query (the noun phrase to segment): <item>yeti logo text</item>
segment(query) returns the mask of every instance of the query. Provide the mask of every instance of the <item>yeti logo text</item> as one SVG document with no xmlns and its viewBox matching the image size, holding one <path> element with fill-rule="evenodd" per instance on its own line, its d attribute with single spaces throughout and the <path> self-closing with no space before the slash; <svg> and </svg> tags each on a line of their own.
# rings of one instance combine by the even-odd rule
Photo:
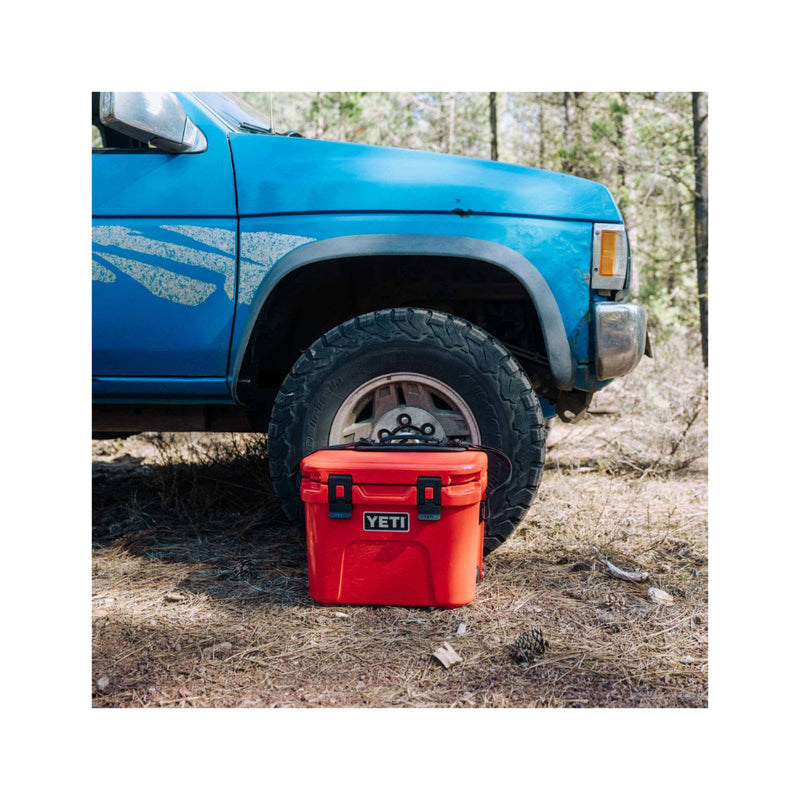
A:
<svg viewBox="0 0 800 800">
<path fill-rule="evenodd" d="M 363 527 L 364 531 L 391 531 L 408 532 L 410 528 L 409 517 L 409 513 L 394 513 L 364 512 L 363 519 Z"/>
</svg>

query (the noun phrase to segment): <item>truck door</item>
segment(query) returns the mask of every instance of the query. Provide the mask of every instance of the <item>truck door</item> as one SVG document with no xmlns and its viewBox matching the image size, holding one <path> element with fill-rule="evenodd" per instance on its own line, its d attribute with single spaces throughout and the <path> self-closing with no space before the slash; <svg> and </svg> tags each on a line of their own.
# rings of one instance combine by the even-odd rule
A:
<svg viewBox="0 0 800 800">
<path fill-rule="evenodd" d="M 130 378 L 222 378 L 226 375 L 236 293 L 237 224 L 235 192 L 231 157 L 226 132 L 191 96 L 179 95 L 185 111 L 207 138 L 207 149 L 201 153 L 169 154 L 102 127 L 93 107 L 92 179 L 93 183 L 92 267 L 93 373 L 103 385 L 103 395 L 114 394 L 115 377 L 131 384 Z"/>
</svg>

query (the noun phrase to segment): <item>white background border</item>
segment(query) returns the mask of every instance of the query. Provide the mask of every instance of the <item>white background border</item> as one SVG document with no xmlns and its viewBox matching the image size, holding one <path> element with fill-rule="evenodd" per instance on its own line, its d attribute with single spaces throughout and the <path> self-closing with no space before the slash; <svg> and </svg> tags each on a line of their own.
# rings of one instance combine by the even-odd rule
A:
<svg viewBox="0 0 800 800">
<path fill-rule="evenodd" d="M 5 10 L 4 168 L 6 427 L 12 443 L 6 454 L 4 632 L 8 784 L 26 787 L 23 796 L 71 789 L 84 797 L 210 797 L 250 790 L 303 797 L 317 791 L 356 796 L 454 795 L 582 797 L 697 797 L 731 790 L 775 797 L 797 753 L 793 711 L 797 705 L 794 610 L 797 558 L 795 385 L 797 265 L 797 215 L 796 96 L 786 78 L 797 73 L 792 26 L 777 3 L 724 6 L 724 16 L 706 11 L 704 3 L 528 4 L 345 3 L 276 5 L 231 3 L 217 5 L 129 6 L 124 11 L 74 4 Z M 706 90 L 710 92 L 711 498 L 711 698 L 709 710 L 238 710 L 153 712 L 90 709 L 89 548 L 91 489 L 89 473 L 91 304 L 88 262 L 91 188 L 86 118 L 90 90 L 105 89 L 302 90 Z"/>
</svg>

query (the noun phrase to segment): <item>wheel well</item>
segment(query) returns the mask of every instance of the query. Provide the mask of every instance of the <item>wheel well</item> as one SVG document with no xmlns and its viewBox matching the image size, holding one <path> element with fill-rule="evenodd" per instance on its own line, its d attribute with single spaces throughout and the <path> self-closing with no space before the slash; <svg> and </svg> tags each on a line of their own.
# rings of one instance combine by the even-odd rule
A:
<svg viewBox="0 0 800 800">
<path fill-rule="evenodd" d="M 530 296 L 523 284 L 511 273 L 497 266 L 482 261 L 456 257 L 392 255 L 341 258 L 312 263 L 291 272 L 271 292 L 260 313 L 247 346 L 237 386 L 239 398 L 247 404 L 260 406 L 280 385 L 301 353 L 325 332 L 360 314 L 387 308 L 413 306 L 452 313 L 478 325 L 504 344 L 518 358 L 539 394 L 556 396 L 549 367 L 540 323 Z"/>
</svg>

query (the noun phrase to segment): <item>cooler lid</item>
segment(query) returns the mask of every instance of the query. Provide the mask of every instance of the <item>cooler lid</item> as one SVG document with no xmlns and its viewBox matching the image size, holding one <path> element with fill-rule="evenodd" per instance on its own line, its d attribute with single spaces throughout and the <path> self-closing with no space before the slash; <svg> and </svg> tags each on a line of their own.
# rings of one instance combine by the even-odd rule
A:
<svg viewBox="0 0 800 800">
<path fill-rule="evenodd" d="M 358 450 L 340 449 L 336 450 L 321 450 L 311 454 L 301 461 L 302 476 L 314 482 L 327 483 L 329 475 L 351 475 L 354 484 L 415 485 L 419 476 L 440 477 L 443 486 L 478 481 L 488 465 L 486 452 L 469 450 L 403 451 L 384 451 L 369 449 Z"/>
</svg>

